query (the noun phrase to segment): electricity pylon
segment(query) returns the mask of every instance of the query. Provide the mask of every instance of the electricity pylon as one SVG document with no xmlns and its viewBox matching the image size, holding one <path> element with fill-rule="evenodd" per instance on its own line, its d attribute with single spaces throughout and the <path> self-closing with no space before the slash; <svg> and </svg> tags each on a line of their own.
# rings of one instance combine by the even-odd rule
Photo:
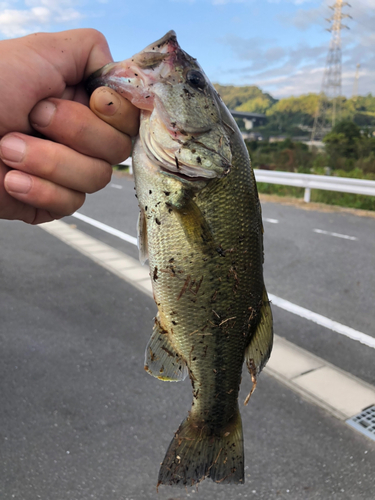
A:
<svg viewBox="0 0 375 500">
<path fill-rule="evenodd" d="M 341 111 L 341 104 L 340 100 L 341 92 L 341 75 L 342 71 L 341 64 L 341 29 L 345 28 L 350 29 L 341 23 L 342 19 L 346 17 L 351 17 L 350 15 L 342 13 L 342 8 L 350 5 L 342 0 L 336 0 L 335 4 L 329 7 L 334 11 L 332 16 L 326 20 L 332 24 L 328 29 L 332 34 L 323 77 L 317 112 L 316 113 L 311 138 L 311 142 L 315 139 L 322 139 L 326 132 L 340 119 Z"/>
</svg>

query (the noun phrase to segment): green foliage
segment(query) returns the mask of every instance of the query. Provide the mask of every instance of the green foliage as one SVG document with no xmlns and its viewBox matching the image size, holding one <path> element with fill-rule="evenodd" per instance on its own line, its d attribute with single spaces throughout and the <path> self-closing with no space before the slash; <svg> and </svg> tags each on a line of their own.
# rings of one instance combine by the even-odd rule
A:
<svg viewBox="0 0 375 500">
<path fill-rule="evenodd" d="M 223 86 L 218 84 L 214 84 L 215 88 L 220 95 L 222 99 L 229 109 L 235 109 L 241 111 L 263 113 L 277 101 L 267 93 L 263 93 L 257 86 L 242 86 L 238 87 L 234 86 Z"/>
<path fill-rule="evenodd" d="M 359 168 L 359 165 L 362 165 L 362 170 L 366 173 L 370 173 L 375 167 L 374 163 L 375 147 L 375 138 L 361 133 L 360 128 L 354 123 L 348 120 L 344 120 L 335 125 L 331 132 L 326 135 L 323 140 L 326 146 L 325 150 L 328 157 L 329 164 L 335 169 L 342 169 L 347 171 L 351 170 L 355 167 Z"/>
<path fill-rule="evenodd" d="M 312 93 L 296 97 L 292 96 L 281 100 L 274 99 L 270 94 L 262 92 L 257 86 L 223 86 L 215 84 L 216 89 L 229 109 L 267 114 L 267 125 L 256 129 L 266 137 L 283 134 L 291 136 L 296 135 L 310 135 L 321 95 Z M 375 98 L 371 93 L 366 96 L 358 96 L 347 99 L 341 96 L 341 116 L 342 120 L 353 122 L 360 127 L 368 129 L 375 129 Z M 329 116 L 331 103 L 327 102 L 327 112 Z"/>
<path fill-rule="evenodd" d="M 304 135 L 308 141 L 321 96 L 317 94 L 309 94 L 277 100 L 255 86 L 238 87 L 214 85 L 229 108 L 244 111 L 267 114 L 267 122 L 265 126 L 256 128 L 266 139 L 272 135 L 289 137 L 281 142 L 257 141 L 246 142 L 254 168 L 264 168 L 275 170 L 325 175 L 328 166 L 333 175 L 370 179 L 375 180 L 375 136 L 371 136 L 375 128 L 375 98 L 371 95 L 349 98 L 341 97 L 341 121 L 324 137 L 325 151 L 309 150 L 305 144 L 291 141 L 291 137 Z M 312 190 L 312 200 L 321 202 L 371 210 L 375 210 L 375 197 L 333 192 Z M 258 188 L 260 192 L 303 197 L 304 190 L 287 186 L 259 183 Z M 333 103 L 328 102 L 328 113 Z"/>
<path fill-rule="evenodd" d="M 354 194 L 348 193 L 342 193 L 334 191 L 312 190 L 311 195 L 311 201 L 314 202 L 323 203 L 327 204 L 366 210 L 375 210 L 375 201 L 374 197 Z"/>
<path fill-rule="evenodd" d="M 358 195 L 349 193 L 342 193 L 334 191 L 317 190 L 313 189 L 311 192 L 311 201 L 314 202 L 353 208 L 375 211 L 375 198 L 371 196 Z M 273 194 L 279 196 L 288 196 L 296 198 L 303 198 L 304 194 L 304 188 L 294 188 L 296 187 L 264 183 L 257 183 L 258 193 Z"/>
<path fill-rule="evenodd" d="M 123 171 L 124 172 L 129 171 L 129 165 L 119 164 L 112 166 L 113 170 Z"/>
<path fill-rule="evenodd" d="M 308 146 L 300 142 L 293 142 L 290 138 L 280 142 L 256 141 L 246 142 L 247 146 L 252 162 L 254 168 L 266 168 L 274 170 L 280 170 L 293 172 L 308 173 L 313 166 L 314 155 L 309 152 Z"/>
<path fill-rule="evenodd" d="M 304 115 L 308 115 L 310 118 L 314 117 L 318 106 L 319 99 L 319 95 L 309 93 L 311 94 L 302 95 L 298 97 L 291 96 L 293 97 L 285 98 L 280 100 L 273 106 L 267 111 L 267 116 L 272 116 L 278 113 L 288 114 L 288 115 L 292 116 L 296 114 Z"/>
<path fill-rule="evenodd" d="M 282 142 L 254 141 L 246 142 L 252 161 L 253 168 L 265 168 L 273 170 L 288 171 L 321 175 L 325 175 L 328 165 L 333 175 L 341 177 L 346 177 L 375 180 L 375 138 L 356 134 L 358 127 L 352 127 L 344 122 L 332 131 L 329 139 L 330 147 L 336 147 L 337 157 L 333 157 L 327 145 L 326 151 L 320 152 L 316 150 L 310 151 L 304 143 L 293 142 L 289 138 Z M 375 197 L 365 196 L 346 193 L 312 190 L 311 199 L 313 201 L 369 210 L 375 210 Z M 258 191 L 263 193 L 302 198 L 304 193 L 304 189 L 272 184 L 258 183 Z M 339 156 L 340 147 L 350 150 L 351 140 L 356 147 L 356 156 L 349 157 Z"/>
<path fill-rule="evenodd" d="M 353 141 L 354 140 L 361 137 L 361 134 L 360 129 L 354 122 L 347 120 L 342 120 L 335 125 L 332 130 L 331 133 L 343 134 L 347 140 Z"/>
<path fill-rule="evenodd" d="M 262 94 L 262 95 L 256 97 L 247 101 L 241 105 L 236 108 L 236 110 L 246 112 L 260 113 L 265 114 L 268 109 L 272 106 L 272 102 L 267 93 L 267 95 Z"/>
</svg>

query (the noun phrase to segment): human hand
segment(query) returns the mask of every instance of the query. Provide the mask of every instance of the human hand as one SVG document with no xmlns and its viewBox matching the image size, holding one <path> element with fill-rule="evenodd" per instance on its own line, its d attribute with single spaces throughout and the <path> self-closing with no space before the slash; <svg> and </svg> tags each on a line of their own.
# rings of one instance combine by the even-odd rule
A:
<svg viewBox="0 0 375 500">
<path fill-rule="evenodd" d="M 92 112 L 88 107 L 89 99 L 83 88 L 82 82 L 94 71 L 112 60 L 105 37 L 95 30 L 83 29 L 50 34 L 41 33 L 17 39 L 0 41 L 0 218 L 21 220 L 33 224 L 49 221 L 72 213 L 84 203 L 85 193 L 92 193 L 103 187 L 109 182 L 112 171 L 111 165 L 123 161 L 131 152 L 131 136 L 137 135 L 139 120 L 139 111 L 128 101 L 108 88 L 97 89 L 91 99 Z"/>
</svg>

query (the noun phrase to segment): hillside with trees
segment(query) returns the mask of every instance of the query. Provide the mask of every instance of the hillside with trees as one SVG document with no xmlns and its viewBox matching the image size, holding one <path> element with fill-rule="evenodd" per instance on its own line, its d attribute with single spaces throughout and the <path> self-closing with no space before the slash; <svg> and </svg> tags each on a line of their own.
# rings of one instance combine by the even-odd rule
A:
<svg viewBox="0 0 375 500">
<path fill-rule="evenodd" d="M 263 93 L 257 86 L 223 86 L 216 84 L 214 86 L 229 109 L 234 109 L 240 111 L 244 111 L 258 113 L 265 113 L 273 105 L 278 101 L 267 93 Z"/>
<path fill-rule="evenodd" d="M 310 93 L 296 97 L 292 96 L 278 100 L 255 86 L 224 86 L 215 84 L 216 89 L 227 106 L 231 109 L 266 114 L 268 123 L 263 127 L 256 129 L 266 138 L 275 135 L 284 135 L 288 137 L 310 135 L 319 101 L 319 94 Z M 360 127 L 368 129 L 372 132 L 375 128 L 375 97 L 369 94 L 365 96 L 357 96 L 348 99 L 344 97 L 341 98 L 341 120 L 352 121 Z M 328 112 L 329 114 L 330 103 L 328 103 Z"/>
<path fill-rule="evenodd" d="M 263 135 L 263 140 L 246 141 L 254 168 L 258 168 L 325 175 L 332 175 L 375 180 L 375 98 L 371 95 L 348 98 L 342 97 L 341 106 L 341 119 L 323 139 L 324 149 L 309 148 L 303 141 L 309 140 L 319 100 L 319 94 L 309 94 L 277 100 L 269 94 L 263 92 L 256 86 L 240 87 L 214 85 L 229 109 L 259 113 L 264 113 L 267 117 L 266 125 L 253 129 Z M 312 200 L 352 207 L 375 210 L 375 197 L 312 190 Z M 262 192 L 303 197 L 303 189 L 267 184 L 259 184 L 259 191 Z M 273 136 L 274 141 L 268 140 Z"/>
</svg>

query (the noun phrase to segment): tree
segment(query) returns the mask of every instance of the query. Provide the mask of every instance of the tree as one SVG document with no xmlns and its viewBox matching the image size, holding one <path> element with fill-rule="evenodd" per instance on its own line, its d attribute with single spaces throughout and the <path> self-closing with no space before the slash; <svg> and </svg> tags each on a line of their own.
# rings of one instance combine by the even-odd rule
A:
<svg viewBox="0 0 375 500">
<path fill-rule="evenodd" d="M 352 162 L 348 162 L 344 160 L 350 159 L 348 160 L 358 159 L 358 144 L 361 140 L 361 135 L 359 127 L 353 122 L 344 120 L 338 123 L 334 126 L 331 132 L 326 135 L 323 139 L 326 146 L 326 151 L 330 159 L 332 168 L 352 168 Z"/>
</svg>

